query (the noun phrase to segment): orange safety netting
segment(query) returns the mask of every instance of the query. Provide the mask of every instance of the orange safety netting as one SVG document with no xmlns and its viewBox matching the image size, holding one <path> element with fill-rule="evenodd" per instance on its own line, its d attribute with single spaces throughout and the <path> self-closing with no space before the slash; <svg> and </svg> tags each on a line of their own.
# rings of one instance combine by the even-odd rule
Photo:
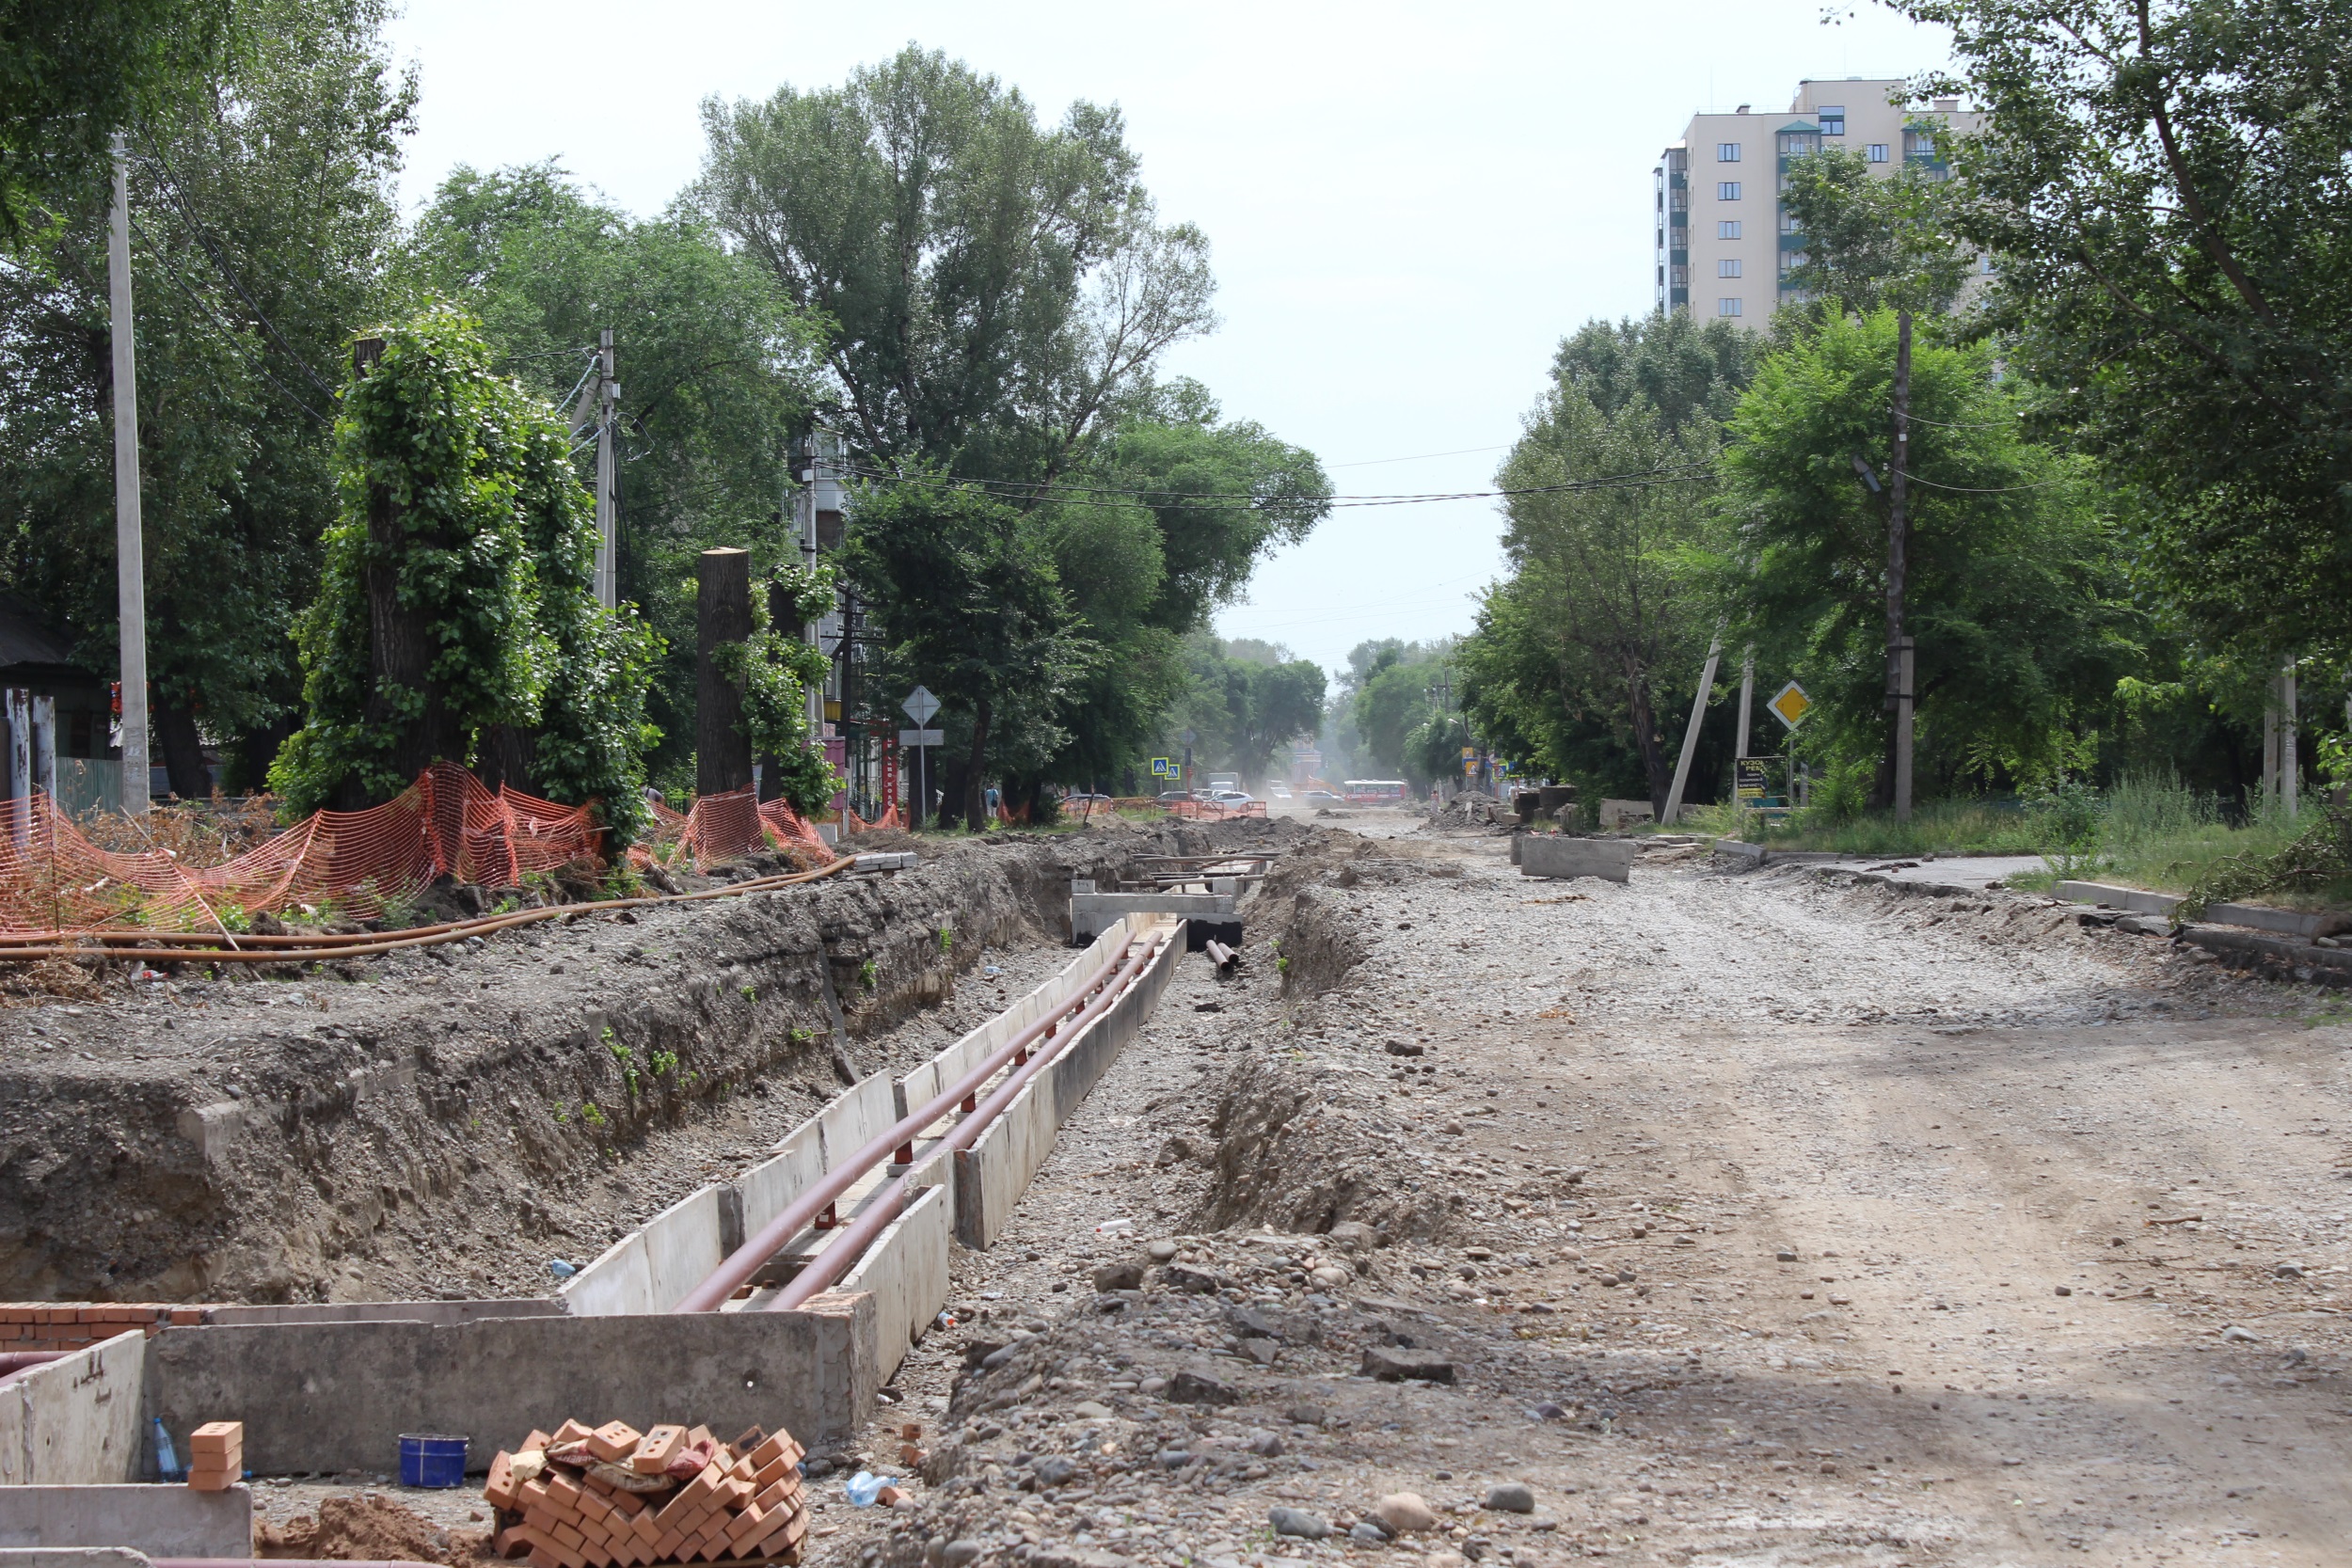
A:
<svg viewBox="0 0 2352 1568">
<path fill-rule="evenodd" d="M 377 918 L 388 904 L 412 897 L 442 874 L 490 886 L 508 886 L 595 853 L 601 832 L 584 807 L 568 807 L 503 788 L 492 792 L 460 766 L 437 762 L 395 799 L 359 813 L 320 812 L 256 847 L 219 864 L 189 868 L 168 850 L 125 853 L 99 848 L 44 795 L 0 800 L 0 932 L 75 931 L 124 927 L 204 931 L 222 928 L 222 916 L 296 909 L 358 919 Z"/>
<path fill-rule="evenodd" d="M 831 846 L 783 799 L 758 803 L 749 788 L 696 798 L 688 814 L 680 814 L 659 801 L 650 802 L 656 819 L 655 845 L 681 845 L 699 867 L 759 849 L 796 845 L 830 854 Z"/>
<path fill-rule="evenodd" d="M 876 818 L 870 821 L 859 817 L 853 810 L 844 810 L 845 825 L 849 832 L 852 834 L 888 830 L 901 830 L 904 824 L 898 806 L 895 802 Z"/>
<path fill-rule="evenodd" d="M 1168 802 L 1167 808 L 1170 815 L 1182 818 L 1216 821 L 1246 817 L 1264 817 L 1267 814 L 1265 802 L 1255 800 L 1234 807 L 1213 801 L 1188 800 Z"/>
</svg>

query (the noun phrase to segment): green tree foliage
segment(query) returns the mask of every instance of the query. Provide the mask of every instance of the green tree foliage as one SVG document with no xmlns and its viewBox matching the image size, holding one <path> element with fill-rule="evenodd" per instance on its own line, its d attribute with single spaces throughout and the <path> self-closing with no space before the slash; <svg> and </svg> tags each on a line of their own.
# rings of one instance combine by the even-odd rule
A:
<svg viewBox="0 0 2352 1568">
<path fill-rule="evenodd" d="M 1292 657 L 1287 649 L 1244 640 L 1229 642 L 1199 633 L 1188 641 L 1186 652 L 1192 687 L 1180 709 L 1185 725 L 1201 737 L 1194 749 L 1197 769 L 1231 769 L 1240 776 L 1246 787 L 1256 787 L 1272 776 L 1275 755 L 1280 748 L 1316 732 L 1323 711 L 1327 676 L 1314 661 Z"/>
<path fill-rule="evenodd" d="M 1863 155 L 1851 149 L 1829 144 L 1817 152 L 1790 158 L 1780 200 L 1805 243 L 1788 281 L 1809 297 L 1865 315 L 1885 307 L 1923 314 L 1947 310 L 1958 298 L 1974 264 L 1973 251 L 1958 243 L 1950 223 L 1951 186 L 1937 165 L 1907 160 L 1886 177 L 1876 176 Z"/>
<path fill-rule="evenodd" d="M 299 695 L 300 677 L 286 629 L 316 585 L 319 534 L 335 508 L 328 423 L 350 332 L 379 310 L 385 246 L 397 227 L 389 184 L 408 126 L 414 89 L 389 63 L 376 0 L 250 0 L 243 12 L 247 44 L 209 93 L 173 98 L 131 127 L 131 193 L 151 705 L 161 752 L 177 791 L 204 793 L 200 738 L 225 745 L 233 786 L 257 786 Z M 76 633 L 77 657 L 97 672 L 118 666 L 104 189 L 92 187 L 56 210 L 56 222 L 8 249 L 0 275 L 0 575 L 60 613 Z"/>
<path fill-rule="evenodd" d="M 800 567 L 798 546 L 777 514 L 789 483 L 788 434 L 805 421 L 814 395 L 818 330 L 762 265 L 728 251 L 707 221 L 685 207 L 657 219 L 636 219 L 586 193 L 550 162 L 483 173 L 461 166 L 443 183 L 399 257 L 398 286 L 410 299 L 456 298 L 479 315 L 498 365 L 551 402 L 575 390 L 602 328 L 613 329 L 622 398 L 619 449 L 619 596 L 636 603 L 666 645 L 655 671 L 647 707 L 663 735 L 651 764 L 662 778 L 691 776 L 695 693 L 694 557 L 712 546 L 751 548 L 756 568 Z"/>
<path fill-rule="evenodd" d="M 2344 150 L 2352 142 L 2352 79 L 2345 68 L 2352 8 L 2345 0 L 2220 0 L 2210 5 L 2126 0 L 1899 0 L 1898 10 L 1953 29 L 1958 78 L 1926 87 L 1974 92 L 1991 116 L 1986 129 L 1950 152 L 1964 197 L 1955 217 L 1962 234 L 2001 260 L 1997 297 L 2019 334 L 2015 355 L 2052 391 L 2048 418 L 2105 460 L 2113 478 L 2142 492 L 2147 566 L 2206 636 L 2270 651 L 2344 649 L 2352 578 L 2352 280 L 2340 257 L 2352 214 Z"/>
<path fill-rule="evenodd" d="M 633 837 L 644 816 L 642 753 L 653 738 L 643 718 L 643 693 L 655 639 L 630 616 L 606 612 L 591 595 L 596 533 L 592 509 L 569 465 L 569 435 L 548 411 L 510 380 L 495 375 L 471 321 L 445 309 L 383 329 L 383 356 L 345 388 L 336 432 L 341 517 L 327 535 L 320 595 L 296 626 L 310 720 L 281 749 L 271 780 L 294 813 L 332 804 L 348 810 L 390 797 L 434 758 L 471 762 L 485 732 L 499 725 L 537 732 L 532 783 L 550 798 L 577 803 L 595 798 L 619 843 Z"/>
<path fill-rule="evenodd" d="M 838 578 L 832 565 L 786 564 L 770 573 L 766 592 L 755 590 L 752 599 L 754 635 L 746 641 L 722 644 L 713 656 L 716 666 L 742 692 L 740 725 L 756 756 L 765 757 L 772 778 L 762 775 L 761 794 L 783 799 L 803 815 L 818 814 L 843 785 L 840 776 L 831 766 L 808 719 L 807 692 L 824 681 L 829 662 L 818 647 L 799 636 L 800 626 L 821 617 L 834 607 Z M 769 602 L 772 593 L 791 622 L 782 626 L 772 622 Z"/>
<path fill-rule="evenodd" d="M 2066 770 L 2136 653 L 2138 619 L 2125 602 L 2119 548 L 2084 466 L 2023 437 L 2015 383 L 1998 378 L 1991 348 L 1919 342 L 1914 349 L 1908 627 L 1917 639 L 1918 776 L 1945 784 L 2044 782 Z M 1728 641 L 1754 640 L 1761 664 L 1796 671 L 1820 706 L 1804 724 L 1806 750 L 1863 763 L 1883 755 L 1890 728 L 1883 705 L 1885 502 L 1855 471 L 1857 453 L 1883 464 L 1895 352 L 1894 312 L 1883 309 L 1867 318 L 1830 317 L 1796 344 L 1765 359 L 1727 434 L 1721 512 L 1730 531 L 1710 568 L 1734 619 Z"/>
<path fill-rule="evenodd" d="M 1041 520 L 963 484 L 943 479 L 869 486 L 855 497 L 843 560 L 882 633 L 882 665 L 888 674 L 920 681 L 970 716 L 963 784 L 963 819 L 976 831 L 985 825 L 984 789 L 993 757 L 1001 759 L 998 721 L 1019 721 L 1015 746 L 1046 736 L 1048 752 L 1061 741 L 1054 721 L 1073 685 L 1099 654 L 1095 645 L 1079 635 Z"/>
<path fill-rule="evenodd" d="M 1359 771 L 1369 767 L 1378 769 L 1378 776 L 1401 777 L 1423 785 L 1435 777 L 1408 755 L 1408 740 L 1425 724 L 1435 708 L 1427 691 L 1443 673 L 1454 651 L 1453 639 L 1426 644 L 1386 640 L 1361 646 L 1351 655 L 1350 679 L 1345 681 L 1358 776 L 1376 776 Z"/>
<path fill-rule="evenodd" d="M 1616 323 L 1593 321 L 1563 341 L 1554 361 L 1552 383 L 1497 476 L 1500 486 L 1523 491 L 1507 499 L 1504 544 L 1511 575 L 1489 592 L 1460 654 L 1464 705 L 1476 734 L 1507 759 L 1552 777 L 1574 780 L 1594 794 L 1645 796 L 1661 808 L 1675 768 L 1674 715 L 1698 673 L 1714 612 L 1689 582 L 1688 555 L 1709 538 L 1718 434 L 1754 375 L 1757 341 L 1730 324 L 1675 313 Z"/>
<path fill-rule="evenodd" d="M 108 181 L 110 137 L 136 123 L 178 114 L 211 85 L 229 56 L 234 0 L 0 0 L 0 241 L 16 241 L 86 201 Z"/>
<path fill-rule="evenodd" d="M 1050 129 L 1019 92 L 941 55 L 911 46 L 884 64 L 859 70 L 839 88 L 780 89 L 766 102 L 705 103 L 707 158 L 695 195 L 731 238 L 776 277 L 795 302 L 834 323 L 825 358 L 840 388 L 839 415 L 857 445 L 876 460 L 921 459 L 966 477 L 1035 480 L 1061 474 L 1097 429 L 1114 420 L 1165 348 L 1213 325 L 1205 239 L 1189 225 L 1159 225 L 1117 111 L 1079 101 Z"/>
</svg>

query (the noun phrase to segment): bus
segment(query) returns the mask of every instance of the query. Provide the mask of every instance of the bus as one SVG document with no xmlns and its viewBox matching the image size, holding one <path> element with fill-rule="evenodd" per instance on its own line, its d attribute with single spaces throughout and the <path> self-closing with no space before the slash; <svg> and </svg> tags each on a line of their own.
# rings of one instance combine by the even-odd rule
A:
<svg viewBox="0 0 2352 1568">
<path fill-rule="evenodd" d="M 1402 803 L 1406 788 L 1404 781 L 1356 779 L 1344 781 L 1343 797 L 1351 803 L 1374 805 Z"/>
</svg>

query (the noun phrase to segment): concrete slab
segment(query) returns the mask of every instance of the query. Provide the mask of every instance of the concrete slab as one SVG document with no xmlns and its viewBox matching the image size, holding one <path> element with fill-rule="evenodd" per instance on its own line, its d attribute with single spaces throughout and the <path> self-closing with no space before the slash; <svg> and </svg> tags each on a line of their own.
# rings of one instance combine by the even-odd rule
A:
<svg viewBox="0 0 2352 1568">
<path fill-rule="evenodd" d="M 602 1412 L 638 1421 L 684 1418 L 725 1431 L 781 1426 L 809 1444 L 847 1439 L 870 1417 L 876 1378 L 875 1303 L 869 1294 L 834 1291 L 790 1312 L 628 1315 L 493 1320 L 453 1325 L 390 1323 L 174 1328 L 146 1341 L 148 1404 L 177 1433 L 215 1418 L 246 1423 L 246 1462 L 256 1473 L 389 1469 L 401 1432 L 438 1432 L 470 1436 L 469 1468 L 478 1470 L 536 1426 L 568 1413 Z"/>
<path fill-rule="evenodd" d="M 2352 927 L 2352 915 L 2341 912 L 2305 912 L 2241 903 L 2219 903 L 2209 906 L 2202 916 L 2203 923 L 2241 927 L 2308 942 L 2323 936 L 2334 936 Z M 2058 895 L 2068 900 L 2149 915 L 2170 917 L 2184 899 L 2177 895 L 2092 881 L 2066 880 L 2057 883 Z"/>
<path fill-rule="evenodd" d="M 146 1554 L 120 1547 L 0 1548 L 0 1568 L 150 1568 L 151 1560 Z"/>
<path fill-rule="evenodd" d="M 144 1423 L 148 1339 L 143 1329 L 133 1329 L 18 1376 L 0 1390 L 0 1493 L 29 1486 L 87 1486 L 142 1481 L 153 1474 Z"/>
<path fill-rule="evenodd" d="M 1139 893 L 1073 893 L 1070 903 L 1073 942 L 1090 942 L 1121 918 L 1161 915 L 1213 925 L 1229 925 L 1234 922 L 1236 899 L 1232 895 Z"/>
<path fill-rule="evenodd" d="M 714 1271 L 724 1259 L 722 1188 L 712 1184 L 696 1190 L 616 1243 L 562 1288 L 557 1294 L 564 1311 L 580 1316 L 665 1312 Z"/>
<path fill-rule="evenodd" d="M 0 1486 L 0 1548 L 119 1547 L 149 1557 L 250 1559 L 253 1555 L 251 1491 L 242 1483 L 217 1493 L 198 1491 L 183 1485 L 111 1484 Z"/>
<path fill-rule="evenodd" d="M 508 1298 L 468 1301 L 356 1303 L 307 1303 L 274 1305 L 225 1305 L 208 1308 L 205 1323 L 227 1325 L 310 1323 L 402 1321 L 453 1323 L 488 1318 L 545 1316 L 564 1308 L 552 1298 Z"/>
<path fill-rule="evenodd" d="M 857 1265 L 840 1282 L 841 1291 L 871 1294 L 875 1305 L 875 1350 L 873 1370 L 878 1382 L 887 1382 L 910 1349 L 932 1323 L 948 1299 L 953 1205 L 944 1163 L 932 1167 L 943 1180 L 924 1189 L 900 1217 L 885 1228 Z"/>
<path fill-rule="evenodd" d="M 1622 883 L 1628 882 L 1637 847 L 1631 839 L 1586 839 L 1557 835 L 1530 835 L 1520 845 L 1520 869 L 1523 876 L 1554 879 L 1593 877 Z"/>
<path fill-rule="evenodd" d="M 1113 954 L 1126 943 L 1130 922 L 1123 917 L 1109 924 L 1079 956 L 1005 1011 L 982 1023 L 900 1079 L 896 1101 L 901 1116 L 926 1103 L 961 1080 L 1016 1034 L 1065 1000 Z"/>
</svg>

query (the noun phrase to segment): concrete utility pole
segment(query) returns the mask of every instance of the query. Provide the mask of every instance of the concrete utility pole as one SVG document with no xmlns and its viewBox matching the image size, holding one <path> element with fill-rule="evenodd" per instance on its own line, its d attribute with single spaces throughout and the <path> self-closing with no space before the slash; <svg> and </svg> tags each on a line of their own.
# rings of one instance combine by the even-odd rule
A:
<svg viewBox="0 0 2352 1568">
<path fill-rule="evenodd" d="M 2286 661 L 2279 679 L 2280 701 L 2279 754 L 2279 792 L 2286 817 L 2291 821 L 2297 817 L 2299 803 L 2298 729 L 2298 693 L 2295 661 L 2291 658 Z"/>
<path fill-rule="evenodd" d="M 114 182 L 108 260 L 115 444 L 120 698 L 122 810 L 135 816 L 148 811 L 151 798 L 143 571 L 143 543 L 135 391 L 135 362 L 127 191 L 127 156 L 122 135 L 114 140 Z"/>
<path fill-rule="evenodd" d="M 1912 359 L 1912 316 L 1908 310 L 1899 310 L 1897 356 L 1893 384 L 1894 425 L 1889 481 L 1888 563 L 1886 592 L 1888 707 L 1894 722 L 1893 807 L 1898 821 L 1908 821 L 1912 814 L 1912 760 L 1915 651 L 1912 640 L 1904 636 L 1903 622 L 1907 546 L 1908 428 Z"/>
<path fill-rule="evenodd" d="M 1661 819 L 1661 826 L 1675 824 L 1677 820 L 1710 689 L 1718 668 L 1722 647 L 1722 630 L 1720 626 L 1710 642 L 1704 669 L 1697 689 L 1677 768 Z"/>
<path fill-rule="evenodd" d="M 616 378 L 613 329 L 604 328 L 599 333 L 596 399 L 597 438 L 596 470 L 596 512 L 598 535 L 595 587 L 597 602 L 609 610 L 617 608 L 617 499 L 613 437 L 620 390 Z"/>
</svg>

